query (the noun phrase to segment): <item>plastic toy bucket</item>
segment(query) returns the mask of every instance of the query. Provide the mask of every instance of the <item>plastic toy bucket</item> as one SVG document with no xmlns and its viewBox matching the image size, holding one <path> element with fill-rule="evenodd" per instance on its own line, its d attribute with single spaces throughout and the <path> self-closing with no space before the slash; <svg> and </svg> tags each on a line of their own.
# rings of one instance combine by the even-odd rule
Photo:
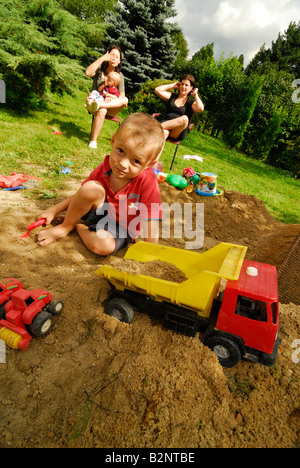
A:
<svg viewBox="0 0 300 468">
<path fill-rule="evenodd" d="M 200 175 L 200 179 L 199 184 L 196 189 L 196 193 L 203 196 L 212 196 L 216 194 L 217 192 L 217 175 L 213 173 L 207 173 L 201 173 Z"/>
</svg>

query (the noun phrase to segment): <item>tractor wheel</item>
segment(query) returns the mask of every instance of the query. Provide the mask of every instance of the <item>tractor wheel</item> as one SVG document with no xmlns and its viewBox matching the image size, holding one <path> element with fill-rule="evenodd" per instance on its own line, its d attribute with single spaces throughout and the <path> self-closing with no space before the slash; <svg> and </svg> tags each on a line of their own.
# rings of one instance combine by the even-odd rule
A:
<svg viewBox="0 0 300 468">
<path fill-rule="evenodd" d="M 31 335 L 35 337 L 41 337 L 46 335 L 49 331 L 52 325 L 53 317 L 51 313 L 44 311 L 40 311 L 34 318 L 32 322 L 29 326 L 29 330 Z"/>
<path fill-rule="evenodd" d="M 51 314 L 55 316 L 60 314 L 62 311 L 64 306 L 62 301 L 58 300 L 54 301 L 51 301 L 47 306 L 47 311 L 51 313 Z"/>
<path fill-rule="evenodd" d="M 221 365 L 228 368 L 233 367 L 238 364 L 241 359 L 241 352 L 237 343 L 233 340 L 227 337 L 223 336 L 214 335 L 210 335 L 204 340 L 203 344 L 209 347 L 216 354 Z"/>
<path fill-rule="evenodd" d="M 115 297 L 108 301 L 105 307 L 105 312 L 106 314 L 118 319 L 119 321 L 127 323 L 131 323 L 133 321 L 134 315 L 134 311 L 132 306 L 124 299 L 119 297 Z"/>
</svg>

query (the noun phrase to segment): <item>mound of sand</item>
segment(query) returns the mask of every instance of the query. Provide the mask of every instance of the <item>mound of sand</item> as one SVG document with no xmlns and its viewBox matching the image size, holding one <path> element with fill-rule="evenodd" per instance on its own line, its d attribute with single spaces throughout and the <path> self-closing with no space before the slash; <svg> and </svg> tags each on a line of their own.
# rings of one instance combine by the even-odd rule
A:
<svg viewBox="0 0 300 468">
<path fill-rule="evenodd" d="M 43 249 L 35 243 L 36 230 L 26 239 L 19 239 L 32 221 L 51 201 L 31 201 L 23 192 L 1 192 L 1 244 L 0 261 L 2 277 L 17 277 L 28 290 L 38 287 L 48 290 L 65 304 L 62 316 L 56 318 L 51 334 L 42 339 L 34 339 L 25 353 L 6 348 L 6 363 L 0 365 L 1 404 L 0 447 L 150 447 L 156 448 L 237 447 L 299 447 L 299 365 L 293 343 L 299 336 L 299 294 L 297 286 L 290 296 L 292 303 L 280 305 L 280 335 L 282 342 L 275 368 L 270 368 L 244 361 L 230 370 L 221 368 L 215 355 L 201 343 L 198 336 L 191 338 L 178 335 L 162 328 L 161 324 L 148 316 L 138 313 L 132 325 L 123 324 L 104 314 L 101 302 L 107 296 L 109 285 L 93 273 L 99 266 L 107 261 L 88 252 L 75 233 Z M 209 248 L 222 241 L 248 245 L 247 257 L 274 265 L 279 269 L 300 231 L 300 225 L 286 225 L 276 222 L 259 199 L 236 192 L 225 192 L 222 197 L 200 198 L 194 193 L 189 195 L 163 183 L 161 189 L 163 201 L 171 203 L 175 200 L 180 203 L 203 202 L 205 206 L 205 229 L 204 248 Z M 186 239 L 162 239 L 165 244 L 183 248 Z M 126 251 L 121 251 L 115 256 L 121 259 Z"/>
</svg>

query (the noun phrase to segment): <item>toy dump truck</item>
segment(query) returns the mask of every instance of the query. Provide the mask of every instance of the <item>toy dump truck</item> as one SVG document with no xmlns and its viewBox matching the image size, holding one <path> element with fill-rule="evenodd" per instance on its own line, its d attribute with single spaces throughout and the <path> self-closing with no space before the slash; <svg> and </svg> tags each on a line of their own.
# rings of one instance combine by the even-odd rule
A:
<svg viewBox="0 0 300 468">
<path fill-rule="evenodd" d="M 97 270 L 96 274 L 107 279 L 112 286 L 112 291 L 104 305 L 104 312 L 124 322 L 132 323 L 135 309 L 162 317 L 165 328 L 193 337 L 199 332 L 205 345 L 215 352 L 221 365 L 225 367 L 234 367 L 242 358 L 269 366 L 274 365 L 277 355 L 278 343 L 278 314 L 277 270 L 274 266 L 251 261 L 245 259 L 247 247 L 226 243 L 222 243 L 202 254 L 166 246 L 139 241 L 128 249 L 124 258 L 142 262 L 161 261 L 171 263 L 184 273 L 186 280 L 178 283 L 148 276 L 131 274 L 106 264 Z M 221 278 L 227 281 L 225 289 L 220 292 Z"/>
<path fill-rule="evenodd" d="M 14 291 L 8 301 L 2 303 L 0 309 L 0 339 L 4 341 L 7 345 L 13 349 L 19 349 L 23 351 L 27 349 L 31 341 L 32 337 L 41 337 L 46 335 L 50 330 L 53 320 L 53 316 L 60 314 L 63 309 L 63 303 L 60 301 L 53 301 L 50 293 L 41 289 L 36 289 L 29 291 L 21 288 Z M 9 286 L 14 286 L 19 287 L 22 283 L 8 281 Z M 7 284 L 7 281 L 2 281 L 1 284 Z"/>
</svg>

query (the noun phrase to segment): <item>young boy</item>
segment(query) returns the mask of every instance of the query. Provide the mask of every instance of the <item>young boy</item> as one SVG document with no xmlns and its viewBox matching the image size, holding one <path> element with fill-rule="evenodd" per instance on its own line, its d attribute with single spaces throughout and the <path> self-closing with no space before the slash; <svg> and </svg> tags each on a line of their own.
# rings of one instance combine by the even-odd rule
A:
<svg viewBox="0 0 300 468">
<path fill-rule="evenodd" d="M 121 77 L 119 73 L 115 72 L 110 72 L 107 76 L 103 85 L 99 87 L 98 91 L 96 90 L 91 91 L 86 99 L 86 104 L 85 106 L 90 113 L 96 113 L 98 110 L 101 102 L 102 102 L 107 98 L 114 99 L 119 98 L 119 92 L 117 87 L 121 81 Z"/>
<path fill-rule="evenodd" d="M 87 248 L 94 253 L 103 256 L 107 256 L 124 247 L 132 240 L 140 235 L 142 226 L 144 240 L 158 244 L 159 234 L 159 221 L 161 217 L 161 199 L 157 179 L 152 167 L 159 158 L 165 144 L 164 133 L 160 123 L 147 114 L 137 113 L 129 116 L 125 119 L 113 136 L 111 142 L 112 149 L 110 154 L 90 175 L 83 183 L 77 193 L 39 215 L 37 219 L 46 218 L 46 224 L 50 224 L 56 215 L 67 210 L 63 223 L 39 233 L 38 238 L 39 245 L 45 246 L 58 239 L 67 235 L 75 228 Z M 89 226 L 80 221 L 83 217 L 91 225 Z"/>
</svg>

